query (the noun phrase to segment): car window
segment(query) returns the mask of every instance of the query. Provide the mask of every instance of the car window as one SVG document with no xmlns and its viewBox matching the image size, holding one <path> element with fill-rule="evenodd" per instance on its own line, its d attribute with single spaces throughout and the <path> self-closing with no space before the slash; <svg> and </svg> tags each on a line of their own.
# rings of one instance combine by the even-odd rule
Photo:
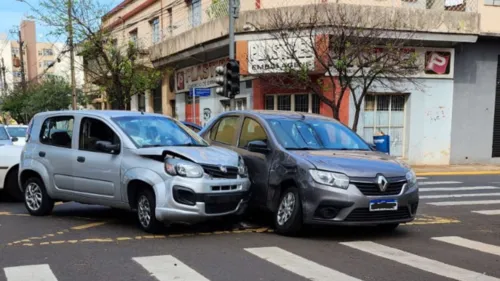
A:
<svg viewBox="0 0 500 281">
<path fill-rule="evenodd" d="M 8 127 L 6 128 L 8 132 L 11 137 L 16 137 L 20 138 L 21 137 L 25 137 L 26 135 L 27 127 Z"/>
<path fill-rule="evenodd" d="M 82 119 L 80 128 L 79 137 L 79 149 L 82 150 L 96 152 L 105 153 L 97 149 L 96 144 L 97 141 L 107 141 L 113 144 L 120 144 L 120 139 L 111 128 L 102 121 L 97 119 L 86 117 Z"/>
<path fill-rule="evenodd" d="M 213 135 L 213 140 L 219 142 L 226 144 L 235 144 L 234 136 L 235 134 L 237 124 L 239 117 L 237 116 L 229 116 L 231 117 L 226 117 L 222 119 L 219 123 L 217 127 L 214 127 L 215 131 L 215 135 Z"/>
<path fill-rule="evenodd" d="M 1 127 L 0 128 L 0 140 L 8 140 L 10 139 L 8 134 L 7 133 L 7 132 L 3 126 Z"/>
<path fill-rule="evenodd" d="M 71 148 L 71 144 L 72 140 L 74 119 L 72 116 L 58 116 L 56 117 L 51 117 L 46 119 L 43 124 L 41 129 L 40 136 L 40 142 L 44 144 L 56 146 L 60 147 Z"/>
<path fill-rule="evenodd" d="M 243 148 L 247 147 L 248 143 L 252 141 L 259 140 L 266 142 L 267 142 L 267 136 L 264 129 L 263 128 L 258 122 L 250 118 L 245 118 L 240 136 L 239 143 L 239 147 Z"/>
<path fill-rule="evenodd" d="M 186 126 L 188 127 L 195 132 L 199 132 L 200 130 L 196 127 L 188 125 Z"/>
<path fill-rule="evenodd" d="M 182 123 L 173 119 L 161 116 L 139 115 L 134 115 L 132 116 L 125 116 L 112 118 L 113 121 L 117 123 L 120 128 L 139 148 L 150 147 L 173 146 L 208 146 L 208 143 Z"/>
</svg>

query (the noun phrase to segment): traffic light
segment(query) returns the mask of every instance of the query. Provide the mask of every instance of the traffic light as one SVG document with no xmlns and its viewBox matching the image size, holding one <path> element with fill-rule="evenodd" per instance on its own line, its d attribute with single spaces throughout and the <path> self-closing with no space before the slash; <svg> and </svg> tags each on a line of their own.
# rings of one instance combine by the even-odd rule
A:
<svg viewBox="0 0 500 281">
<path fill-rule="evenodd" d="M 227 63 L 226 68 L 226 72 L 225 74 L 227 86 L 226 87 L 227 89 L 226 96 L 231 98 L 239 94 L 240 92 L 240 83 L 239 62 L 236 60 L 231 60 Z"/>
<path fill-rule="evenodd" d="M 216 79 L 216 83 L 221 87 L 217 87 L 215 91 L 217 93 L 216 94 L 227 97 L 228 88 L 227 81 L 225 75 L 226 71 L 224 67 L 223 66 L 220 66 L 216 67 L 216 72 L 217 76 Z"/>
</svg>

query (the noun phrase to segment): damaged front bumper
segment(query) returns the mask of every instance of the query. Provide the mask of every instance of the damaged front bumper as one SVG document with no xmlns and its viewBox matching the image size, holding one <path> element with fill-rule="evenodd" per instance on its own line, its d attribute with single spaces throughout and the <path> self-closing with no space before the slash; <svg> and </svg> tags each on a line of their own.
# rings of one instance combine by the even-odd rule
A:
<svg viewBox="0 0 500 281">
<path fill-rule="evenodd" d="M 248 178 L 226 179 L 217 179 L 206 177 L 197 179 L 189 178 L 175 177 L 166 189 L 167 191 L 164 198 L 157 198 L 156 214 L 156 218 L 161 221 L 193 223 L 211 218 L 236 214 L 241 214 L 246 210 L 250 196 L 250 182 Z"/>
</svg>

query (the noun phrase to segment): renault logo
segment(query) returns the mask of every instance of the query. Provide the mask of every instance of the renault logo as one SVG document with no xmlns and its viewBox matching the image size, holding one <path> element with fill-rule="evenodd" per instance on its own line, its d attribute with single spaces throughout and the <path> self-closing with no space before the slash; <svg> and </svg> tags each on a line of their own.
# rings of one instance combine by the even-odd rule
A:
<svg viewBox="0 0 500 281">
<path fill-rule="evenodd" d="M 382 175 L 377 175 L 377 182 L 379 189 L 383 192 L 385 191 L 388 185 L 388 182 L 386 178 Z"/>
<path fill-rule="evenodd" d="M 224 173 L 227 173 L 227 168 L 224 166 L 219 166 L 220 171 Z"/>
</svg>

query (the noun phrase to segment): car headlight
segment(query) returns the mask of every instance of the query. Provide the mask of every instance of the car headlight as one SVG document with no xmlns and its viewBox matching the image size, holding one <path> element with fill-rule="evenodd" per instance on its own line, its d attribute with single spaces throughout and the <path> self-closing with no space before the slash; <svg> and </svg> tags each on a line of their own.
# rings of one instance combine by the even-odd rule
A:
<svg viewBox="0 0 500 281">
<path fill-rule="evenodd" d="M 309 170 L 311 176 L 312 176 L 313 180 L 320 184 L 327 185 L 343 189 L 347 189 L 349 185 L 349 177 L 344 174 L 337 173 L 317 170 Z"/>
<path fill-rule="evenodd" d="M 417 179 L 416 175 L 414 171 L 410 169 L 410 171 L 406 173 L 406 180 L 408 181 L 408 185 L 412 186 L 416 184 L 417 183 Z"/>
<path fill-rule="evenodd" d="M 238 174 L 242 177 L 247 177 L 248 175 L 248 171 L 246 166 L 242 157 L 240 155 L 238 163 Z"/>
<path fill-rule="evenodd" d="M 169 175 L 174 176 L 179 176 L 191 178 L 199 178 L 203 176 L 204 172 L 201 166 L 195 163 L 189 161 L 178 159 L 168 158 L 165 163 L 165 170 Z"/>
</svg>

